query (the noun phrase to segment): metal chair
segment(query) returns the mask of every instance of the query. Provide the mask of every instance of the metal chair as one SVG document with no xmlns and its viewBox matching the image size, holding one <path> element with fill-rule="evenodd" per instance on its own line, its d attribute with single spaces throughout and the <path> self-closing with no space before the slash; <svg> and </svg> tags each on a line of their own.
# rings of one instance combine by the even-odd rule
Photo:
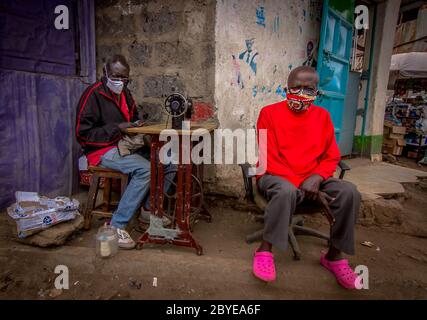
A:
<svg viewBox="0 0 427 320">
<path fill-rule="evenodd" d="M 249 174 L 249 169 L 251 165 L 247 163 L 241 165 L 245 189 L 245 197 L 252 209 L 259 213 L 256 219 L 263 222 L 264 211 L 267 205 L 267 201 L 264 197 L 258 190 L 255 179 L 255 176 Z M 314 229 L 304 226 L 304 220 L 303 216 L 294 214 L 290 222 L 288 236 L 290 245 L 293 251 L 295 261 L 296 260 L 300 260 L 301 256 L 301 251 L 295 236 L 298 235 L 304 235 L 311 236 L 326 240 L 329 242 L 329 236 Z M 261 240 L 263 235 L 263 228 L 251 234 L 246 237 L 246 243 L 252 243 Z M 339 179 L 343 179 L 346 171 L 351 169 L 347 164 L 340 160 L 338 166 L 340 170 Z"/>
</svg>

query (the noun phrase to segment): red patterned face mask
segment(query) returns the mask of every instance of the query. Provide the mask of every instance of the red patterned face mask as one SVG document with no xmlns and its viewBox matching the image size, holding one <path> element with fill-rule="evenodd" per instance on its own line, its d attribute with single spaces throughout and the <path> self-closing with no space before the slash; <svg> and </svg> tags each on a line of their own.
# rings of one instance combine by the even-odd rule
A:
<svg viewBox="0 0 427 320">
<path fill-rule="evenodd" d="M 308 109 L 314 101 L 316 98 L 316 96 L 308 96 L 296 94 L 290 94 L 290 93 L 286 95 L 288 106 L 292 111 L 297 112 L 302 112 Z"/>
</svg>

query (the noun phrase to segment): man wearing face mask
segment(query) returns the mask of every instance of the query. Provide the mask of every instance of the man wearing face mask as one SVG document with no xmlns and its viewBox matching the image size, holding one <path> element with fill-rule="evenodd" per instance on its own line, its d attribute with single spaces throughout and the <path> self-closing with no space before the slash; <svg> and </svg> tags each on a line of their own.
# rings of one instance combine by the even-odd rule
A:
<svg viewBox="0 0 427 320">
<path fill-rule="evenodd" d="M 273 246 L 284 251 L 288 245 L 288 227 L 296 206 L 306 199 L 320 202 L 328 205 L 335 221 L 331 230 L 329 251 L 325 254 L 321 254 L 320 264 L 332 272 L 342 287 L 350 289 L 355 288 L 356 275 L 342 256 L 342 252 L 350 255 L 354 254 L 354 226 L 360 205 L 361 197 L 355 186 L 349 182 L 332 178 L 341 157 L 335 138 L 334 127 L 328 111 L 313 104 L 317 94 L 318 75 L 314 68 L 302 66 L 291 71 L 288 78 L 287 100 L 263 108 L 260 113 L 256 130 L 267 129 L 267 145 L 259 145 L 260 158 L 266 154 L 267 164 L 266 174 L 257 177 L 257 186 L 268 201 L 265 213 L 263 241 L 254 256 L 253 269 L 255 276 L 265 281 L 273 281 L 276 277 L 274 258 L 272 251 Z"/>
<path fill-rule="evenodd" d="M 119 247 L 129 249 L 135 247 L 135 242 L 124 229 L 134 214 L 139 208 L 149 189 L 150 179 L 150 161 L 136 153 L 123 157 L 119 154 L 117 145 L 122 136 L 126 133 L 126 129 L 135 126 L 134 123 L 138 120 L 135 101 L 127 87 L 130 69 L 126 59 L 120 55 L 114 55 L 107 63 L 104 68 L 104 75 L 100 81 L 88 87 L 82 95 L 77 108 L 76 131 L 76 137 L 88 159 L 88 164 L 92 166 L 98 165 L 130 174 L 131 178 L 110 223 L 117 228 Z"/>
</svg>

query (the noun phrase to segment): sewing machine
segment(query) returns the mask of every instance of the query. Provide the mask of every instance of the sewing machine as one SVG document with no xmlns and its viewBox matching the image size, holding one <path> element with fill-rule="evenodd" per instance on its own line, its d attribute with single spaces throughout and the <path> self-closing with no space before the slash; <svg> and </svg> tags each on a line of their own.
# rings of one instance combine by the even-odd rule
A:
<svg viewBox="0 0 427 320">
<path fill-rule="evenodd" d="M 191 98 L 187 98 L 183 95 L 179 93 L 173 93 L 166 98 L 165 103 L 165 109 L 168 114 L 168 118 L 170 115 L 172 118 L 172 129 L 178 130 L 182 129 L 182 122 L 190 119 L 194 111 L 192 102 Z"/>
</svg>

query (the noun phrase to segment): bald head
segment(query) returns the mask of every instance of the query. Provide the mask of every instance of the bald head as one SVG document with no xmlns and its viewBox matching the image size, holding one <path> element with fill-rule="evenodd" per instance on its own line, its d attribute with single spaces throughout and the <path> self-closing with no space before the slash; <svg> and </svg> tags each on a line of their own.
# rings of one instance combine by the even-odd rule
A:
<svg viewBox="0 0 427 320">
<path fill-rule="evenodd" d="M 106 66 L 107 71 L 109 76 L 113 78 L 128 78 L 129 76 L 130 68 L 128 63 L 126 59 L 123 55 L 119 55 L 117 54 L 108 59 Z"/>
<path fill-rule="evenodd" d="M 305 87 L 313 89 L 317 89 L 318 81 L 319 83 L 319 77 L 315 69 L 311 67 L 307 66 L 299 66 L 291 71 L 288 77 L 288 82 L 287 84 L 288 88 Z"/>
</svg>

